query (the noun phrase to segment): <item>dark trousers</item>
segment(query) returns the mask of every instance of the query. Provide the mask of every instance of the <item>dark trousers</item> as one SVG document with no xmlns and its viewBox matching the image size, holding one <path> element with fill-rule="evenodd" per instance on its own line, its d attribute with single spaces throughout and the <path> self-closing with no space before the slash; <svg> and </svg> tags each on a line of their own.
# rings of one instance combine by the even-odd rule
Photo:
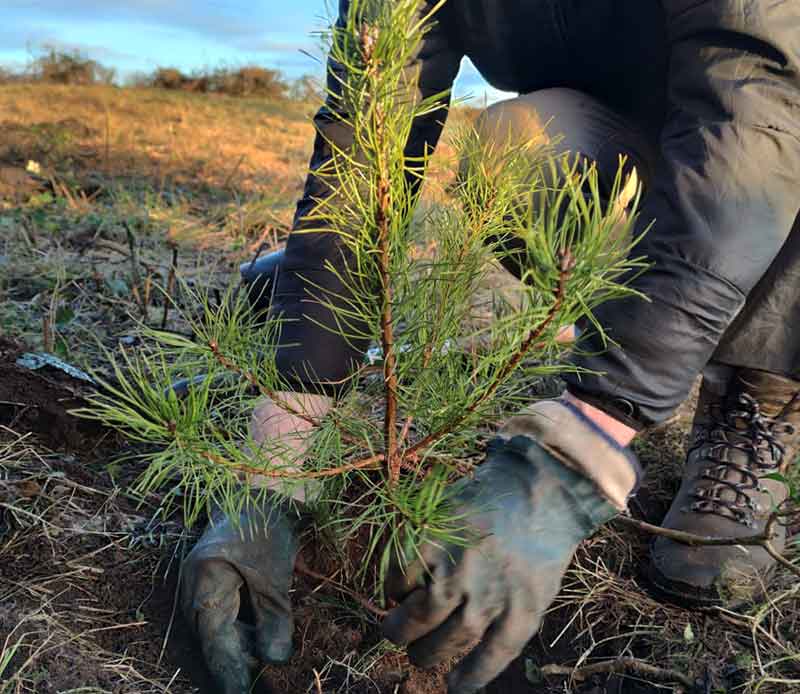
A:
<svg viewBox="0 0 800 694">
<path fill-rule="evenodd" d="M 570 153 L 595 163 L 602 190 L 610 191 L 618 172 L 620 157 L 625 157 L 625 176 L 630 175 L 635 168 L 645 198 L 661 164 L 652 124 L 630 116 L 583 92 L 565 88 L 554 88 L 537 91 L 495 104 L 482 113 L 478 126 L 483 141 L 508 138 L 523 141 L 544 136 L 553 142 L 558 153 Z M 751 368 L 800 377 L 800 215 L 793 231 L 767 272 L 749 295 L 743 308 L 718 345 L 713 360 L 730 366 Z M 649 224 L 651 220 L 642 219 L 640 224 Z"/>
</svg>

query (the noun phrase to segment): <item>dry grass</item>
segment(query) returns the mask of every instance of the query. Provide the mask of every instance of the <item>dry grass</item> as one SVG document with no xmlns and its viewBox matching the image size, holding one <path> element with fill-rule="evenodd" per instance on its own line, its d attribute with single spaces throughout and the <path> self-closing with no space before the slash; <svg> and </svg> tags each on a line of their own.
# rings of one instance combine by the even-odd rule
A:
<svg viewBox="0 0 800 694">
<path fill-rule="evenodd" d="M 91 472 L 76 470 L 76 462 L 63 455 L 44 454 L 40 445 L 5 428 L 0 431 L 0 670 L 0 690 L 3 694 L 37 692 L 124 692 L 128 694 L 180 693 L 191 691 L 175 669 L 157 662 L 161 641 L 160 628 L 150 624 L 147 614 L 151 596 L 134 586 L 155 586 L 185 533 L 177 523 L 152 524 L 152 508 L 136 509 L 108 479 L 99 488 Z"/>
<path fill-rule="evenodd" d="M 136 172 L 151 175 L 156 181 L 174 176 L 179 180 L 198 180 L 215 187 L 234 182 L 239 191 L 254 190 L 265 184 L 294 196 L 302 183 L 313 131 L 308 117 L 313 109 L 308 105 L 289 102 L 174 93 L 164 90 L 20 84 L 0 87 L 0 108 L 5 126 L 17 124 L 27 128 L 36 123 L 52 123 L 69 119 L 92 131 L 74 141 L 77 155 L 99 159 L 109 173 L 129 175 L 131 163 L 142 165 Z"/>
</svg>

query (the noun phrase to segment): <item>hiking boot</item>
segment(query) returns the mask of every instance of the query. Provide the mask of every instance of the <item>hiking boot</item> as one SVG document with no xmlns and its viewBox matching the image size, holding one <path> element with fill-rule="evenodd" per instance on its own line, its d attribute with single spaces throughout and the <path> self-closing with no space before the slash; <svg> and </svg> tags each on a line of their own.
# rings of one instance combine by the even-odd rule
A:
<svg viewBox="0 0 800 694">
<path fill-rule="evenodd" d="M 787 499 L 787 486 L 779 479 L 767 479 L 769 475 L 783 474 L 796 457 L 800 440 L 800 382 L 770 373 L 740 368 L 726 382 L 704 377 L 682 484 L 662 524 L 666 528 L 704 536 L 735 538 L 763 534 L 772 514 Z M 658 536 L 651 549 L 650 578 L 658 589 L 679 601 L 697 604 L 716 604 L 751 599 L 761 592 L 775 561 L 761 546 L 689 546 Z M 786 541 L 786 527 L 778 522 L 773 524 L 773 548 L 782 552 Z"/>
</svg>

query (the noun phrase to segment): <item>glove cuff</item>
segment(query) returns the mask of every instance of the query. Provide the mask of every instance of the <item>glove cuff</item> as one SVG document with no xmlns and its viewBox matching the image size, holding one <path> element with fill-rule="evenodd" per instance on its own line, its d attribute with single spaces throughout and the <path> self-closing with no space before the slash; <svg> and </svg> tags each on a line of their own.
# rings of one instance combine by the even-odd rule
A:
<svg viewBox="0 0 800 694">
<path fill-rule="evenodd" d="M 621 446 L 570 403 L 559 400 L 548 400 L 535 403 L 513 418 L 502 428 L 498 435 L 507 440 L 517 436 L 525 436 L 534 440 L 565 466 L 591 480 L 606 499 L 619 511 L 625 510 L 629 499 L 638 489 L 642 475 L 641 467 L 631 451 Z"/>
</svg>

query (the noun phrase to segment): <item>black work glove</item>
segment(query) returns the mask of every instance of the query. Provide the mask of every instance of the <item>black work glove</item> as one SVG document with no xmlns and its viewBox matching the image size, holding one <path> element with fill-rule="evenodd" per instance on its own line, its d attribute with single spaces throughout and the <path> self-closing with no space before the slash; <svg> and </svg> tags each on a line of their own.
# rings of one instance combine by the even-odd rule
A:
<svg viewBox="0 0 800 694">
<path fill-rule="evenodd" d="M 462 481 L 455 501 L 480 539 L 465 546 L 456 544 L 427 544 L 404 571 L 396 566 L 390 569 L 386 584 L 386 597 L 403 602 L 384 620 L 384 634 L 393 642 L 406 645 L 413 664 L 427 668 L 458 655 L 476 642 L 480 643 L 449 676 L 449 694 L 474 694 L 498 676 L 520 653 L 539 628 L 543 615 L 558 593 L 563 576 L 579 543 L 617 513 L 638 482 L 638 465 L 633 456 L 610 440 L 574 409 L 556 400 L 533 407 L 534 414 L 523 417 L 509 429 L 528 431 L 548 447 L 544 447 L 525 434 L 495 440 L 473 479 Z M 598 456 L 602 465 L 583 465 L 575 457 L 585 447 L 584 456 Z M 604 464 L 618 467 L 602 479 Z"/>
<path fill-rule="evenodd" d="M 251 670 L 260 660 L 267 663 L 283 663 L 291 657 L 293 624 L 289 594 L 298 547 L 294 520 L 290 518 L 287 507 L 272 506 L 268 503 L 253 506 L 241 514 L 237 527 L 219 513 L 184 562 L 181 588 L 183 613 L 199 641 L 207 665 L 223 694 L 249 694 L 252 684 Z M 255 626 L 247 625 L 238 620 L 241 585 L 246 585 L 253 607 Z"/>
</svg>

